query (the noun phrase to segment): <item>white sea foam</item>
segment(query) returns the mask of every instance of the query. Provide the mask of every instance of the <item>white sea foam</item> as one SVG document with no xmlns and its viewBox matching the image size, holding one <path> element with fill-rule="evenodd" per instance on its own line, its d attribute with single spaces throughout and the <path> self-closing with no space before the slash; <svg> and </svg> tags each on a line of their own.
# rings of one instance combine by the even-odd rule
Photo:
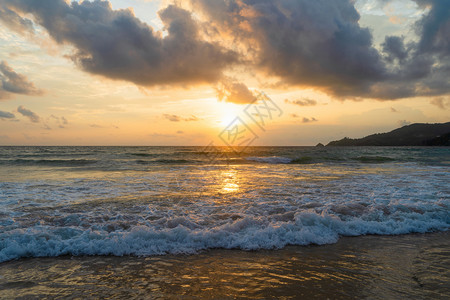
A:
<svg viewBox="0 0 450 300">
<path fill-rule="evenodd" d="M 443 209 L 421 213 L 411 211 L 397 211 L 390 215 L 385 215 L 381 212 L 376 211 L 362 217 L 355 217 L 345 220 L 341 217 L 324 212 L 320 214 L 312 210 L 300 211 L 287 217 L 288 221 L 277 221 L 280 217 L 275 215 L 269 218 L 246 216 L 236 220 L 228 219 L 226 223 L 216 226 L 193 225 L 191 220 L 178 217 L 168 220 L 169 226 L 161 228 L 151 225 L 135 225 L 126 230 L 120 229 L 109 232 L 97 226 L 86 228 L 82 226 L 44 226 L 38 225 L 24 229 L 14 229 L 0 233 L 0 262 L 23 257 L 38 257 L 68 255 L 151 255 L 187 253 L 194 253 L 200 250 L 216 248 L 252 250 L 281 248 L 287 245 L 327 244 L 336 242 L 340 236 L 355 236 L 369 234 L 393 235 L 417 232 L 421 233 L 437 230 L 448 230 L 450 226 L 450 218 L 447 211 Z M 75 220 L 75 224 L 81 224 Z"/>
</svg>

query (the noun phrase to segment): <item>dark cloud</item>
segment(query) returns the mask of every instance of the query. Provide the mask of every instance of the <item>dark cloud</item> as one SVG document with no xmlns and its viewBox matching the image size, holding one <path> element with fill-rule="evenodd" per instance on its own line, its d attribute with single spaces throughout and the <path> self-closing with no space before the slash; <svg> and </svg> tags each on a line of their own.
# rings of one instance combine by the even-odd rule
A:
<svg viewBox="0 0 450 300">
<path fill-rule="evenodd" d="M 26 107 L 20 106 L 17 109 L 18 112 L 22 115 L 28 118 L 31 122 L 36 123 L 40 122 L 40 117 L 35 113 L 30 110 L 25 108 Z"/>
<path fill-rule="evenodd" d="M 416 32 L 419 37 L 419 42 L 411 42 L 405 46 L 403 37 L 388 36 L 382 45 L 385 58 L 391 64 L 389 82 L 382 84 L 376 84 L 373 90 L 375 95 L 381 98 L 392 99 L 415 96 L 432 96 L 450 94 L 450 38 L 450 1 L 432 0 L 414 0 L 418 5 L 424 7 L 426 6 L 430 8 L 429 12 L 422 17 L 415 25 Z"/>
<path fill-rule="evenodd" d="M 10 98 L 12 94 L 38 95 L 42 95 L 43 91 L 35 87 L 33 83 L 28 80 L 24 75 L 16 73 L 4 60 L 0 64 L 0 79 L 1 83 L 0 90 L 0 100 Z"/>
<path fill-rule="evenodd" d="M 276 78 L 282 86 L 314 87 L 340 99 L 353 98 L 395 99 L 418 96 L 441 96 L 450 94 L 450 0 L 415 0 L 420 7 L 430 8 L 415 25 L 418 41 L 406 43 L 403 36 L 387 36 L 381 45 L 374 45 L 371 30 L 360 26 L 360 16 L 354 6 L 355 0 L 189 0 L 193 13 L 172 4 L 158 12 L 166 31 L 164 35 L 137 19 L 130 10 L 113 10 L 109 2 L 99 0 L 67 3 L 63 0 L 2 0 L 0 6 L 0 16 L 8 27 L 18 31 L 32 30 L 32 23 L 23 16 L 30 16 L 36 24 L 42 26 L 57 43 L 71 45 L 74 49 L 71 59 L 83 70 L 110 78 L 130 81 L 142 86 L 207 83 L 217 86 L 218 97 L 224 101 L 239 103 L 248 103 L 254 101 L 254 95 L 246 85 L 224 76 L 224 72 L 231 70 L 231 66 L 237 66 Z"/>
<path fill-rule="evenodd" d="M 450 2 L 447 0 L 415 0 L 420 6 L 430 6 L 431 8 L 428 14 L 427 14 L 416 24 L 418 32 L 421 38 L 417 48 L 418 53 L 435 53 L 446 57 L 450 56 Z"/>
<path fill-rule="evenodd" d="M 165 114 L 162 116 L 172 122 L 189 121 L 197 121 L 201 120 L 197 117 L 192 115 L 193 116 L 187 117 L 182 117 L 177 115 Z"/>
<path fill-rule="evenodd" d="M 168 34 L 164 37 L 149 26 L 136 18 L 131 10 L 112 10 L 110 2 L 97 0 L 92 2 L 84 1 L 79 3 L 74 1 L 70 4 L 63 0 L 48 0 L 44 1 L 24 0 L 4 0 L 4 5 L 23 14 L 29 13 L 34 17 L 34 21 L 46 29 L 52 38 L 59 44 L 69 44 L 75 47 L 75 52 L 71 57 L 74 62 L 85 71 L 114 79 L 122 79 L 146 86 L 177 83 L 185 84 L 207 82 L 215 82 L 222 77 L 222 72 L 225 67 L 237 62 L 238 58 L 234 52 L 223 48 L 216 44 L 202 40 L 199 35 L 199 27 L 196 21 L 192 18 L 191 13 L 178 7 L 171 5 L 159 12 L 160 17 Z"/>
<path fill-rule="evenodd" d="M 431 6 L 430 10 L 416 25 L 419 42 L 405 44 L 403 37 L 388 36 L 381 46 L 381 52 L 375 48 L 370 30 L 359 26 L 360 17 L 351 0 L 316 1 L 302 0 L 218 0 L 214 1 L 202 0 L 191 0 L 196 10 L 202 12 L 211 27 L 209 31 L 213 37 L 220 38 L 231 34 L 234 41 L 246 49 L 245 54 L 251 57 L 253 65 L 271 75 L 278 76 L 282 85 L 313 86 L 339 98 L 363 98 L 394 99 L 417 96 L 441 95 L 450 93 L 450 66 L 448 58 L 450 54 L 450 23 L 449 19 L 450 1 L 434 0 L 415 0 L 422 6 Z"/>
<path fill-rule="evenodd" d="M 9 112 L 1 111 L 0 112 L 0 119 L 14 119 L 15 117 L 15 115 Z"/>
<path fill-rule="evenodd" d="M 225 79 L 221 81 L 216 89 L 218 98 L 222 101 L 230 102 L 240 104 L 244 104 L 251 103 L 257 99 L 253 92 L 249 90 L 247 86 L 244 84 L 231 79 Z"/>
<path fill-rule="evenodd" d="M 317 105 L 317 101 L 312 99 L 304 98 L 303 99 L 293 100 L 292 101 L 287 99 L 285 99 L 285 103 L 292 104 L 300 106 L 313 106 Z"/>
<path fill-rule="evenodd" d="M 389 36 L 385 38 L 385 42 L 381 45 L 383 48 L 383 52 L 387 53 L 386 60 L 391 63 L 397 60 L 400 62 L 403 62 L 407 57 L 408 56 L 408 52 L 405 47 L 404 42 L 404 37 L 390 36 Z"/>
<path fill-rule="evenodd" d="M 387 75 L 381 56 L 372 44 L 372 37 L 369 29 L 359 27 L 359 15 L 351 1 L 344 0 L 326 1 L 294 0 L 262 1 L 248 0 L 219 0 L 215 1 L 201 0 L 191 0 L 196 8 L 205 14 L 216 31 L 220 32 L 224 35 L 231 30 L 233 35 L 253 53 L 255 65 L 268 74 L 280 77 L 284 83 L 289 85 L 312 86 L 319 87 L 332 94 L 343 96 L 368 93 L 372 82 L 383 80 Z"/>
</svg>

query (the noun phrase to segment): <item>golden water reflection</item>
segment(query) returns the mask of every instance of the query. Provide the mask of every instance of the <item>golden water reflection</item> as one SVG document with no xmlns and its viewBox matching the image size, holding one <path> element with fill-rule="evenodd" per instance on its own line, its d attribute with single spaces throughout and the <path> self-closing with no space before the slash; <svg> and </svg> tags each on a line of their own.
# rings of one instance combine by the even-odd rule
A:
<svg viewBox="0 0 450 300">
<path fill-rule="evenodd" d="M 280 250 L 268 250 L 248 252 L 236 250 L 213 250 L 194 255 L 175 255 L 148 257 L 75 257 L 27 259 L 0 264 L 0 289 L 5 299 L 18 297 L 33 298 L 61 297 L 82 298 L 160 298 L 231 299 L 236 298 L 265 299 L 358 299 L 362 298 L 381 299 L 398 299 L 402 298 L 429 299 L 445 298 L 447 291 L 445 287 L 450 273 L 448 266 L 448 251 L 450 235 L 444 232 L 435 234 L 396 236 L 369 236 L 354 238 L 345 238 L 334 245 L 302 247 L 290 247 Z"/>
<path fill-rule="evenodd" d="M 221 171 L 219 177 L 221 181 L 221 186 L 219 190 L 220 195 L 221 194 L 227 194 L 234 193 L 238 192 L 240 188 L 239 181 L 238 171 L 235 169 L 231 169 L 227 170 Z"/>
</svg>

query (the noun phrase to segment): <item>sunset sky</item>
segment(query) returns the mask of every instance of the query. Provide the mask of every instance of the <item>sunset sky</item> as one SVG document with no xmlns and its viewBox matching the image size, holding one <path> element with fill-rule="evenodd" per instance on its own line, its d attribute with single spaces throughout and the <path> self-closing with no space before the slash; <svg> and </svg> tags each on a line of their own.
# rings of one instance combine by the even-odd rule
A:
<svg viewBox="0 0 450 300">
<path fill-rule="evenodd" d="M 450 122 L 450 0 L 278 0 L 182 0 L 178 1 L 126 0 L 67 2 L 63 0 L 0 0 L 0 145 L 205 145 L 214 140 L 220 146 L 219 134 L 235 117 L 244 116 L 243 110 L 262 91 L 281 109 L 282 114 L 268 123 L 264 131 L 260 131 L 254 145 L 312 145 L 346 137 L 361 137 L 371 133 L 388 131 L 410 123 Z"/>
</svg>

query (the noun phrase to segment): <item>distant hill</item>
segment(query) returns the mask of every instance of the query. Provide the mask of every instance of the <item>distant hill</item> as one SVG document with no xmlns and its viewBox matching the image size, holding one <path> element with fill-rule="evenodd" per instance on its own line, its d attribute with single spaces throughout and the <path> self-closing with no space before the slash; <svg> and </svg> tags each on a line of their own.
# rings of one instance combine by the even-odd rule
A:
<svg viewBox="0 0 450 300">
<path fill-rule="evenodd" d="M 430 124 L 416 123 L 396 129 L 387 133 L 380 133 L 367 136 L 363 138 L 357 139 L 346 138 L 328 143 L 327 146 L 450 146 L 450 122 L 445 123 Z"/>
</svg>

